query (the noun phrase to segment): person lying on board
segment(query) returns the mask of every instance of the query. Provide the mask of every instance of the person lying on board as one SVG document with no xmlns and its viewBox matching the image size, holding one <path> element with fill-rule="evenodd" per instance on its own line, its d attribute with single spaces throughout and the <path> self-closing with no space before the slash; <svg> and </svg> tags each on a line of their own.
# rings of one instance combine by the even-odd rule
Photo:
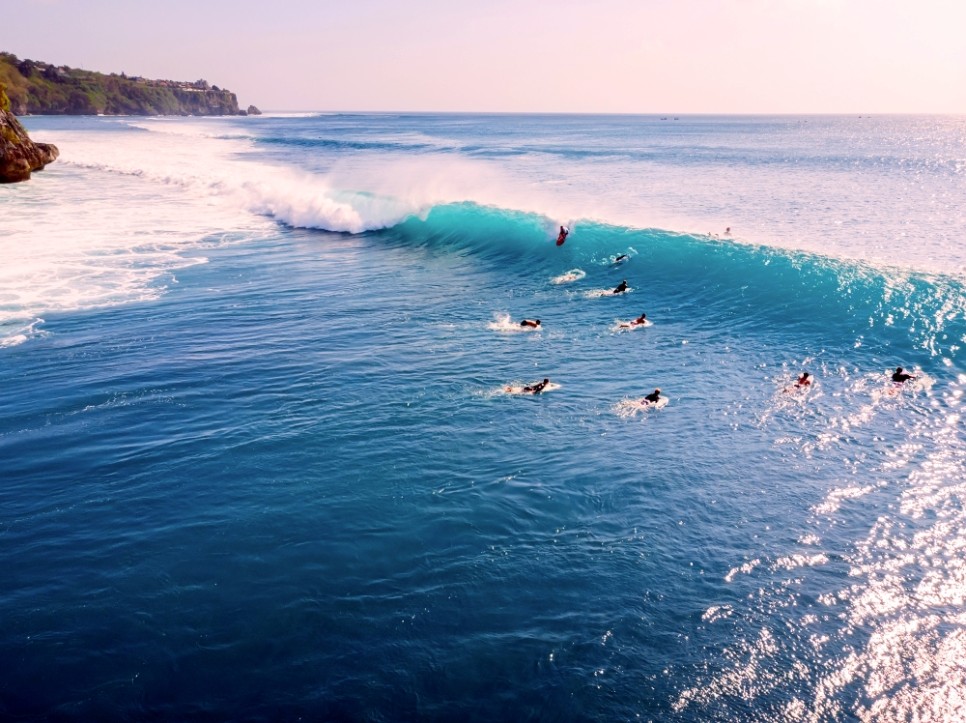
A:
<svg viewBox="0 0 966 723">
<path fill-rule="evenodd" d="M 628 288 L 626 280 L 622 280 L 622 282 L 613 290 L 612 294 L 617 294 L 625 292 Z"/>
<path fill-rule="evenodd" d="M 525 319 L 520 322 L 520 326 L 523 327 L 537 328 L 541 325 L 541 321 L 539 319 L 533 320 Z"/>
<path fill-rule="evenodd" d="M 545 387 L 549 384 L 550 380 L 546 378 L 541 382 L 531 386 L 526 386 L 521 390 L 525 393 L 537 394 L 543 391 Z"/>
<path fill-rule="evenodd" d="M 646 403 L 653 404 L 657 403 L 660 398 L 661 389 L 657 388 L 652 393 L 645 396 L 644 400 Z"/>
<path fill-rule="evenodd" d="M 903 367 L 897 367 L 891 378 L 893 382 L 899 383 L 903 383 L 909 380 L 914 380 L 917 378 L 915 376 L 904 372 Z"/>
</svg>

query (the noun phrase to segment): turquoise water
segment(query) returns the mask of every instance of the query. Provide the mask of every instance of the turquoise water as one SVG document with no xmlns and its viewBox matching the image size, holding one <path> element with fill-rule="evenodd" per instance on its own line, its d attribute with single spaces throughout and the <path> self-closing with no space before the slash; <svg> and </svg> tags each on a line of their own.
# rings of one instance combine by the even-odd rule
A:
<svg viewBox="0 0 966 723">
<path fill-rule="evenodd" d="M 63 158 L 26 186 L 3 189 L 4 251 L 13 260 L 2 279 L 0 552 L 7 582 L 0 597 L 0 713 L 20 718 L 634 720 L 883 720 L 959 716 L 963 665 L 964 438 L 962 424 L 964 313 L 960 210 L 913 197 L 946 198 L 962 189 L 964 161 L 954 154 L 961 119 L 880 119 L 863 143 L 858 119 L 683 119 L 481 116 L 310 116 L 236 120 L 30 119 L 34 136 L 61 143 Z M 620 201 L 635 213 L 687 219 L 677 228 L 553 210 Z M 788 177 L 787 186 L 814 187 L 797 217 L 773 180 Z M 561 388 L 543 395 L 507 395 L 503 388 L 548 377 Z M 735 193 L 747 195 L 731 234 L 714 222 Z M 630 404 L 658 386 L 670 403 L 645 412 Z M 887 381 L 897 364 L 925 377 L 904 389 Z M 803 369 L 818 379 L 807 394 L 785 391 Z M 627 332 L 617 325 L 643 312 L 655 325 Z M 516 331 L 524 317 L 542 319 L 540 331 Z M 560 223 L 573 229 L 563 247 L 553 244 Z M 572 268 L 586 272 L 577 282 L 553 283 Z M 628 293 L 600 295 L 626 278 Z M 883 161 L 897 138 L 905 153 Z"/>
</svg>

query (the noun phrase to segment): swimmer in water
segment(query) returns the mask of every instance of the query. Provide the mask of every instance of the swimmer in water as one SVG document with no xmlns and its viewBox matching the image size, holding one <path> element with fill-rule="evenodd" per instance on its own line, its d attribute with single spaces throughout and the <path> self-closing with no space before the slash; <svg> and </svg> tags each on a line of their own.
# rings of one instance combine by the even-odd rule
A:
<svg viewBox="0 0 966 723">
<path fill-rule="evenodd" d="M 917 378 L 914 376 L 904 372 L 903 367 L 897 367 L 891 378 L 893 382 L 899 383 L 903 383 L 909 380 L 914 380 Z"/>
<path fill-rule="evenodd" d="M 550 379 L 546 378 L 542 382 L 535 384 L 531 386 L 526 386 L 521 390 L 525 393 L 540 394 L 549 383 Z"/>
<path fill-rule="evenodd" d="M 803 372 L 802 374 L 795 384 L 795 386 L 799 388 L 803 388 L 811 385 L 811 380 L 809 372 Z"/>
<path fill-rule="evenodd" d="M 525 319 L 520 322 L 520 327 L 539 328 L 542 322 L 538 319 L 534 320 Z"/>
<path fill-rule="evenodd" d="M 660 398 L 661 389 L 657 388 L 652 393 L 645 396 L 643 401 L 648 404 L 654 404 L 658 402 Z"/>
<path fill-rule="evenodd" d="M 560 230 L 557 238 L 556 245 L 560 246 L 564 243 L 566 239 L 569 234 L 569 230 L 564 227 L 565 226 L 560 226 Z"/>
<path fill-rule="evenodd" d="M 624 293 L 628 287 L 625 279 L 613 290 L 612 294 L 617 294 Z"/>
</svg>

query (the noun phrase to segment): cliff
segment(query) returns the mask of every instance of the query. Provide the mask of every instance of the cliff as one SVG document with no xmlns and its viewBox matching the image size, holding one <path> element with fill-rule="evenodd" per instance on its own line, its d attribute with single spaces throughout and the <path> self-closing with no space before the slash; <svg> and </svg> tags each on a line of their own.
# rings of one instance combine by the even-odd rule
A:
<svg viewBox="0 0 966 723">
<path fill-rule="evenodd" d="M 59 154 L 57 147 L 50 144 L 35 143 L 29 139 L 26 131 L 11 112 L 11 104 L 4 90 L 3 84 L 0 84 L 0 184 L 28 180 L 32 171 L 42 170 L 48 163 L 54 162 Z"/>
<path fill-rule="evenodd" d="M 12 111 L 16 114 L 129 115 L 247 115 L 246 111 L 240 110 L 235 94 L 201 80 L 193 82 L 148 79 L 76 69 L 65 66 L 54 66 L 40 61 L 20 60 L 13 54 L 0 52 L 0 82 L 6 85 Z"/>
</svg>

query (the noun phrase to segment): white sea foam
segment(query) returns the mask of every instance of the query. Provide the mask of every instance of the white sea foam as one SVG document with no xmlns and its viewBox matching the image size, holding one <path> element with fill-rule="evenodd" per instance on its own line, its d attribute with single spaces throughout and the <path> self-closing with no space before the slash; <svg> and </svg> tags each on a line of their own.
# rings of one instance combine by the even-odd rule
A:
<svg viewBox="0 0 966 723">
<path fill-rule="evenodd" d="M 562 284 L 572 283 L 580 280 L 586 277 L 586 272 L 581 269 L 572 269 L 551 279 L 551 283 L 559 285 Z"/>
<path fill-rule="evenodd" d="M 35 132 L 35 139 L 57 141 L 62 158 L 30 183 L 7 187 L 0 243 L 4 263 L 0 268 L 0 344 L 13 346 L 40 332 L 40 319 L 50 313 L 94 308 L 156 298 L 171 281 L 174 270 L 205 261 L 201 249 L 233 233 L 242 235 L 266 227 L 266 219 L 239 217 L 237 206 L 213 194 L 197 192 L 209 185 L 208 167 L 217 166 L 223 152 L 218 144 L 193 144 L 189 149 L 178 139 L 147 133 L 89 134 L 69 131 L 48 139 Z"/>
</svg>

